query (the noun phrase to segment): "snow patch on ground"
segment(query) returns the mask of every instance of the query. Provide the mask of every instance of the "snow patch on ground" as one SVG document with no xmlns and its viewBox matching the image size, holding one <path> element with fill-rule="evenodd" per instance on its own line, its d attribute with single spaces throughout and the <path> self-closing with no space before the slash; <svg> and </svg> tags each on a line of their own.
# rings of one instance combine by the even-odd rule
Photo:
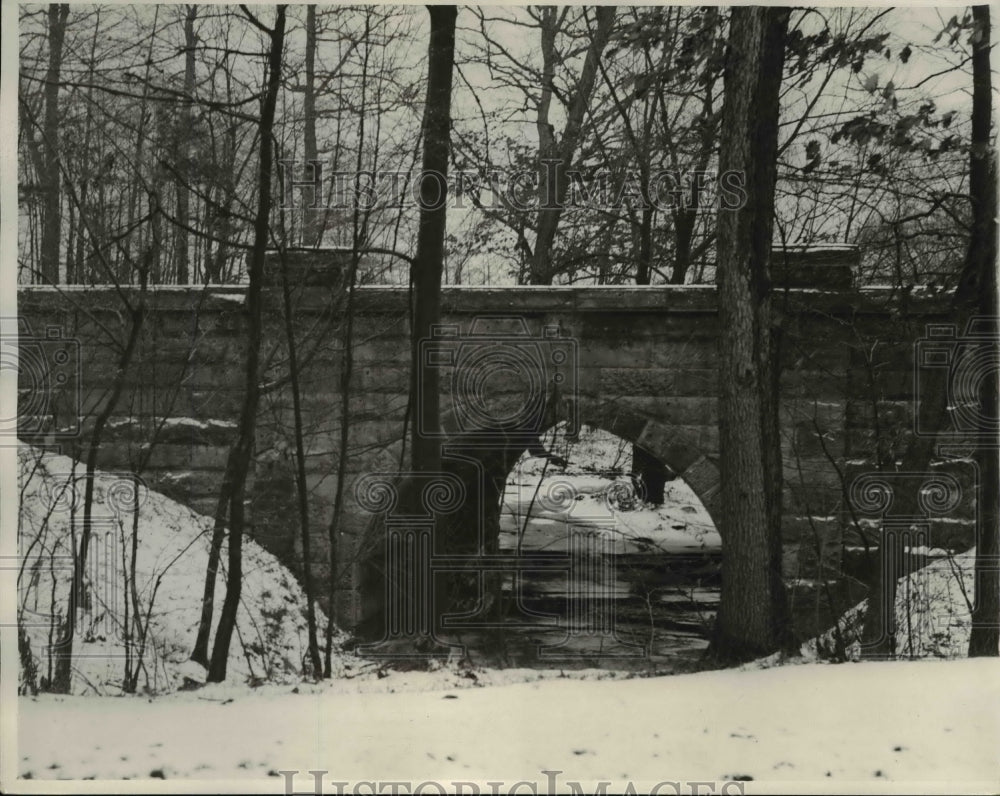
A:
<svg viewBox="0 0 1000 796">
<path fill-rule="evenodd" d="M 74 641 L 74 693 L 115 694 L 121 689 L 125 669 L 126 636 L 133 654 L 140 651 L 143 627 L 148 627 L 137 687 L 153 692 L 171 691 L 198 677 L 197 666 L 189 663 L 198 627 L 213 521 L 162 495 L 140 487 L 138 518 L 133 517 L 134 482 L 128 476 L 98 471 L 94 479 L 93 531 L 86 576 L 87 599 Z M 83 522 L 84 467 L 68 458 L 22 446 L 19 452 L 21 499 L 19 519 L 20 564 L 18 617 L 27 634 L 39 682 L 51 676 L 49 650 L 58 638 L 58 629 L 66 610 L 72 574 L 72 537 L 79 537 Z M 239 683 L 299 681 L 307 654 L 306 600 L 298 582 L 280 562 L 250 539 L 243 540 L 243 585 L 236 632 L 229 651 L 229 677 Z M 226 592 L 226 544 L 216 585 L 213 633 Z M 325 619 L 317 607 L 319 628 L 325 627 Z M 343 657 L 338 650 L 334 667 L 340 667 Z M 132 575 L 133 539 L 135 563 Z"/>
</svg>

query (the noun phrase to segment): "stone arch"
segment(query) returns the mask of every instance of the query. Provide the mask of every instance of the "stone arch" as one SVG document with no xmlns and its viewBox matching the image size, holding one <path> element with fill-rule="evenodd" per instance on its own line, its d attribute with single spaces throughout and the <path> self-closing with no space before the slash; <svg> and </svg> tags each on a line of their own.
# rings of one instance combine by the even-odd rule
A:
<svg viewBox="0 0 1000 796">
<path fill-rule="evenodd" d="M 487 553 L 494 552 L 499 542 L 500 498 L 504 491 L 508 475 L 521 456 L 542 433 L 561 419 L 552 412 L 547 414 L 544 426 L 529 433 L 495 430 L 477 432 L 462 428 L 453 409 L 441 415 L 442 469 L 467 484 L 470 501 L 443 519 L 436 527 L 434 547 L 437 553 L 474 554 L 482 546 Z M 658 419 L 623 403 L 578 397 L 571 405 L 581 423 L 597 427 L 644 448 L 684 480 L 702 503 L 717 528 L 720 478 L 717 462 L 705 453 L 697 436 L 689 430 Z M 380 606 L 386 572 L 375 565 L 382 559 L 378 556 L 362 563 L 361 590 L 363 599 L 371 609 Z M 380 607 L 371 614 L 372 629 L 381 628 Z"/>
<path fill-rule="evenodd" d="M 625 403 L 578 397 L 570 405 L 581 423 L 600 428 L 644 449 L 661 461 L 686 482 L 702 503 L 715 524 L 719 528 L 719 495 L 721 479 L 717 459 L 708 455 L 702 448 L 701 442 L 691 430 L 663 421 L 630 407 Z M 552 421 L 532 435 L 498 432 L 487 435 L 471 434 L 459 427 L 454 410 L 442 413 L 442 429 L 444 433 L 443 450 L 481 450 L 488 456 L 487 473 L 495 479 L 504 478 L 528 446 L 528 441 L 556 423 Z M 558 420 L 551 412 L 546 420 Z"/>
<path fill-rule="evenodd" d="M 580 422 L 600 428 L 641 447 L 661 461 L 686 482 L 702 503 L 715 524 L 719 527 L 719 495 L 721 480 L 717 460 L 702 450 L 701 442 L 691 430 L 657 419 L 621 403 L 584 400 L 578 402 Z"/>
</svg>

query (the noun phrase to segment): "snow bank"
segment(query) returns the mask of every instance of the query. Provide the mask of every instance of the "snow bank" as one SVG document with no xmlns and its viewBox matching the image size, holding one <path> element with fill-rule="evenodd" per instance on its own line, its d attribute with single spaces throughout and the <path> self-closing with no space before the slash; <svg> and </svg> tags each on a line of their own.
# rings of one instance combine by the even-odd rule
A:
<svg viewBox="0 0 1000 796">
<path fill-rule="evenodd" d="M 199 668 L 189 662 L 198 627 L 213 521 L 143 486 L 136 495 L 131 477 L 98 471 L 94 479 L 93 531 L 86 574 L 87 596 L 75 636 L 73 692 L 117 693 L 122 686 L 128 648 L 133 670 L 142 651 L 137 688 L 154 692 L 171 691 L 199 678 Z M 39 686 L 52 675 L 51 649 L 66 610 L 72 574 L 72 539 L 79 536 L 83 520 L 84 467 L 68 458 L 22 446 L 19 452 L 21 500 L 19 516 L 19 549 L 22 559 L 18 582 L 18 618 L 26 632 Z M 230 649 L 229 678 L 250 684 L 299 680 L 308 651 L 304 593 L 290 572 L 252 540 L 243 540 L 244 577 L 236 631 Z M 214 631 L 225 594 L 226 545 L 216 586 Z M 326 627 L 323 615 L 318 611 L 319 628 Z M 136 498 L 139 503 L 137 520 L 133 515 Z"/>
<path fill-rule="evenodd" d="M 974 582 L 975 547 L 956 556 L 948 554 L 898 581 L 896 599 L 896 653 L 898 657 L 915 659 L 926 658 L 959 659 L 967 656 L 971 627 L 971 612 L 975 597 Z M 838 633 L 847 640 L 846 657 L 851 660 L 860 660 L 861 652 L 859 641 L 869 600 L 864 600 L 841 616 L 837 627 L 803 645 L 802 652 L 806 660 L 813 660 L 834 648 Z"/>
</svg>

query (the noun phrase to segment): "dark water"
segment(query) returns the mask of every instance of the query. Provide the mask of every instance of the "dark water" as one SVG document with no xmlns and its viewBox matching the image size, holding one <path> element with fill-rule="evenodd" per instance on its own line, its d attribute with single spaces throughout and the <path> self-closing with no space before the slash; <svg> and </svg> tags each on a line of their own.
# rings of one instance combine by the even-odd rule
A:
<svg viewBox="0 0 1000 796">
<path fill-rule="evenodd" d="M 505 577 L 501 586 L 499 612 L 503 626 L 457 633 L 454 639 L 465 645 L 472 661 L 486 665 L 568 668 L 602 668 L 647 671 L 678 671 L 690 668 L 707 645 L 707 635 L 718 607 L 720 557 L 718 551 L 698 554 L 632 554 L 607 556 L 582 562 L 583 577 L 578 574 L 526 570 Z"/>
</svg>

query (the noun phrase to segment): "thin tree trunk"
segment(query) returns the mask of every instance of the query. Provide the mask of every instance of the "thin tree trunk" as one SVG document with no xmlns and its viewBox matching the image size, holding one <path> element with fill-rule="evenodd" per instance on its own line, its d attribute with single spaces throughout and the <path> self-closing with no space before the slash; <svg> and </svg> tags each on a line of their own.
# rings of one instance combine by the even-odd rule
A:
<svg viewBox="0 0 1000 796">
<path fill-rule="evenodd" d="M 310 181 L 319 176 L 312 169 L 320 170 L 316 128 L 315 62 L 317 45 L 316 7 L 310 4 L 307 8 L 306 29 L 305 73 L 303 99 L 304 147 L 305 162 L 303 180 Z M 303 242 L 306 247 L 321 246 L 323 235 L 322 227 L 324 214 L 321 208 L 322 189 L 317 178 L 317 186 L 309 204 L 304 207 Z"/>
<path fill-rule="evenodd" d="M 78 231 L 76 221 L 76 210 L 71 202 L 68 206 L 69 219 L 68 224 L 68 233 L 66 241 L 66 278 L 65 280 L 67 284 L 75 284 L 79 283 L 78 270 L 75 263 L 76 240 L 78 236 Z"/>
<path fill-rule="evenodd" d="M 90 156 L 93 124 L 93 113 L 94 73 L 96 68 L 97 46 L 102 29 L 101 24 L 101 9 L 96 9 L 93 35 L 91 39 L 90 54 L 88 66 L 88 86 L 86 98 L 86 114 L 82 150 L 79 158 L 80 170 L 83 178 L 79 188 L 78 195 L 83 203 L 87 202 L 88 190 L 88 177 L 92 168 L 88 160 Z M 84 268 L 84 248 L 85 238 L 82 221 L 84 210 L 84 204 L 77 208 L 74 202 L 69 201 L 69 209 L 71 219 L 69 241 L 67 248 L 66 282 L 70 284 L 82 284 L 87 282 L 89 277 Z M 80 218 L 74 234 L 73 225 L 74 215 Z"/>
<path fill-rule="evenodd" d="M 665 497 L 665 486 L 668 475 L 666 466 L 638 445 L 632 444 L 632 470 L 641 477 L 645 490 L 645 499 L 656 505 L 662 505 Z M 653 207 L 643 207 L 639 229 L 639 240 L 637 264 L 635 281 L 637 285 L 649 285 L 651 281 L 652 263 L 652 227 Z"/>
<path fill-rule="evenodd" d="M 229 247 L 228 242 L 233 231 L 232 216 L 232 208 L 235 200 L 236 170 L 236 157 L 237 145 L 235 124 L 230 124 L 223 134 L 223 168 L 225 175 L 221 183 L 221 207 L 217 214 L 217 225 L 215 231 L 217 242 L 214 255 L 206 260 L 206 268 L 205 281 L 211 283 L 223 283 L 225 276 L 227 259 L 229 255 Z M 232 75 L 226 74 L 226 101 L 232 101 Z"/>
<path fill-rule="evenodd" d="M 951 303 L 953 319 L 962 333 L 974 317 L 997 339 L 996 317 L 997 193 L 996 161 L 990 138 L 992 109 L 989 55 L 989 8 L 975 5 L 972 11 L 982 38 L 973 48 L 973 105 L 969 187 L 973 218 L 965 263 Z M 976 562 L 976 603 L 972 614 L 973 627 L 968 654 L 997 656 L 1000 639 L 1000 595 L 997 581 L 998 527 L 1000 516 L 996 483 L 1000 482 L 995 431 L 988 426 L 997 419 L 996 380 L 985 377 L 980 384 L 980 417 L 987 421 L 979 432 L 976 456 L 981 482 L 979 496 L 979 531 Z M 884 579 L 885 567 L 879 567 L 871 587 L 862 635 L 862 656 L 871 659 L 892 658 L 895 653 L 895 607 L 899 573 Z M 917 427 L 923 429 L 941 429 L 946 422 L 949 390 L 947 368 L 932 368 L 922 375 Z M 903 456 L 899 472 L 928 472 L 939 442 L 935 433 L 914 435 Z M 894 494 L 893 513 L 902 516 L 919 516 L 918 496 L 911 489 Z M 880 552 L 883 561 L 903 561 L 903 540 L 899 534 L 890 534 L 883 540 Z"/>
<path fill-rule="evenodd" d="M 85 490 L 83 506 L 83 522 L 79 548 L 74 550 L 73 572 L 69 595 L 67 613 L 59 643 L 53 687 L 58 693 L 70 693 L 72 685 L 72 660 L 78 610 L 87 604 L 85 576 L 93 525 L 92 518 L 95 473 L 104 430 L 116 408 L 125 385 L 125 377 L 134 355 L 146 314 L 146 301 L 149 265 L 152 258 L 152 245 L 147 252 L 139 273 L 140 289 L 136 306 L 127 308 L 131 324 L 128 337 L 119 358 L 117 372 L 110 389 L 110 393 L 96 417 L 88 448 L 85 473 Z M 75 483 L 70 487 L 75 490 Z"/>
<path fill-rule="evenodd" d="M 190 278 L 189 271 L 189 250 L 188 229 L 190 221 L 189 201 L 190 183 L 193 177 L 193 171 L 190 163 L 192 154 L 190 129 L 192 122 L 192 97 L 194 92 L 195 70 L 195 52 L 196 40 L 194 25 L 198 12 L 197 4 L 189 4 L 186 11 L 184 28 L 185 44 L 185 69 L 184 88 L 185 98 L 181 106 L 180 123 L 177 143 L 180 160 L 178 171 L 180 175 L 177 185 L 177 208 L 176 212 L 178 223 L 176 233 L 176 284 L 188 284 Z"/>
<path fill-rule="evenodd" d="M 296 466 L 296 479 L 300 532 L 303 561 L 303 585 L 306 598 L 306 609 L 309 658 L 313 677 L 318 679 L 323 672 L 317 635 L 314 588 L 312 573 L 312 560 L 304 443 L 301 404 L 301 393 L 291 295 L 286 258 L 283 252 L 281 262 L 282 289 L 285 328 L 288 350 L 288 362 L 293 408 Z"/>
<path fill-rule="evenodd" d="M 343 355 L 339 384 L 340 408 L 340 423 L 337 471 L 333 511 L 328 529 L 329 581 L 328 596 L 329 608 L 327 616 L 326 635 L 323 662 L 323 676 L 329 679 L 332 675 L 332 655 L 337 603 L 338 570 L 340 559 L 339 531 L 343 514 L 344 495 L 349 457 L 348 446 L 349 441 L 351 405 L 350 389 L 353 373 L 353 359 L 355 296 L 359 255 L 355 246 L 347 278 L 345 309 L 345 321 Z"/>
<path fill-rule="evenodd" d="M 567 120 L 560 142 L 556 144 L 548 119 L 547 108 L 540 108 L 538 125 L 540 138 L 539 209 L 537 214 L 536 239 L 529 266 L 529 278 L 532 284 L 551 284 L 555 273 L 552 260 L 552 251 L 556 233 L 569 188 L 565 173 L 571 167 L 579 145 L 584 118 L 591 99 L 598 72 L 599 61 L 610 38 L 616 11 L 614 6 L 598 6 L 596 14 L 597 26 L 588 48 L 582 72 L 567 113 Z M 549 52 L 548 59 L 554 58 L 554 52 Z M 552 69 L 547 67 L 547 74 L 551 75 Z M 550 91 L 552 86 L 542 86 Z"/>
<path fill-rule="evenodd" d="M 323 663 L 323 677 L 332 677 L 332 658 L 340 553 L 339 537 L 344 510 L 349 450 L 351 411 L 351 386 L 353 375 L 355 300 L 358 267 L 367 236 L 368 212 L 362 217 L 359 193 L 355 190 L 352 215 L 351 259 L 347 276 L 342 361 L 339 380 L 340 418 L 339 440 L 333 512 L 328 530 L 329 566 L 330 577 L 328 592 L 329 609 L 327 617 L 326 638 Z M 359 143 L 365 140 L 370 49 L 368 45 L 371 28 L 371 9 L 366 7 L 363 39 L 365 45 L 362 63 L 360 105 L 358 109 L 359 127 Z M 360 175 L 364 160 L 364 143 L 358 145 L 355 163 L 355 174 Z"/>
<path fill-rule="evenodd" d="M 675 244 L 675 259 L 669 283 L 676 285 L 683 285 L 689 269 L 694 227 L 697 214 L 694 208 L 681 207 L 674 214 Z"/>
<path fill-rule="evenodd" d="M 244 527 L 244 503 L 246 479 L 253 453 L 260 390 L 259 377 L 262 330 L 262 280 L 265 256 L 269 241 L 273 155 L 272 135 L 278 94 L 280 90 L 285 28 L 286 6 L 277 5 L 274 29 L 269 31 L 270 47 L 268 58 L 267 85 L 259 125 L 258 205 L 254 225 L 254 239 L 249 258 L 249 284 L 247 294 L 247 314 L 248 320 L 245 374 L 245 391 L 236 440 L 228 456 L 226 481 L 230 483 L 227 587 L 209 665 L 208 681 L 221 683 L 226 677 L 230 643 L 235 627 L 242 585 L 242 542 Z"/>
<path fill-rule="evenodd" d="M 789 9 L 785 8 L 739 7 L 733 9 L 725 75 L 725 98 L 720 172 L 743 172 L 749 201 L 740 209 L 720 213 L 718 270 L 720 332 L 720 395 L 719 410 L 723 564 L 720 604 L 709 655 L 719 662 L 739 662 L 773 652 L 784 645 L 788 631 L 787 604 L 781 574 L 781 494 L 782 482 L 775 371 L 768 265 L 772 238 L 780 86 Z"/>
<path fill-rule="evenodd" d="M 60 142 L 59 94 L 64 41 L 69 9 L 68 4 L 53 4 L 48 7 L 48 31 L 49 57 L 44 89 L 43 168 L 40 175 L 43 186 L 43 206 L 40 254 L 40 269 L 42 282 L 56 285 L 60 280 L 61 197 L 60 162 L 61 151 Z"/>
<path fill-rule="evenodd" d="M 215 588 L 221 557 L 221 550 L 226 534 L 226 518 L 231 490 L 231 474 L 228 461 L 215 511 L 213 533 L 209 549 L 198 630 L 190 659 L 207 668 L 209 663 L 209 641 L 214 613 L 215 597 Z"/>
<path fill-rule="evenodd" d="M 675 238 L 675 260 L 670 279 L 671 284 L 684 285 L 691 264 L 692 243 L 701 200 L 704 192 L 699 176 L 706 171 L 716 142 L 716 126 L 710 122 L 714 113 L 712 88 L 713 82 L 713 63 L 711 58 L 706 58 L 703 76 L 705 94 L 702 100 L 698 157 L 694 167 L 692 191 L 688 205 L 686 196 L 674 214 Z M 719 13 L 717 8 L 709 6 L 705 8 L 705 29 L 711 31 L 717 27 Z"/>
</svg>

